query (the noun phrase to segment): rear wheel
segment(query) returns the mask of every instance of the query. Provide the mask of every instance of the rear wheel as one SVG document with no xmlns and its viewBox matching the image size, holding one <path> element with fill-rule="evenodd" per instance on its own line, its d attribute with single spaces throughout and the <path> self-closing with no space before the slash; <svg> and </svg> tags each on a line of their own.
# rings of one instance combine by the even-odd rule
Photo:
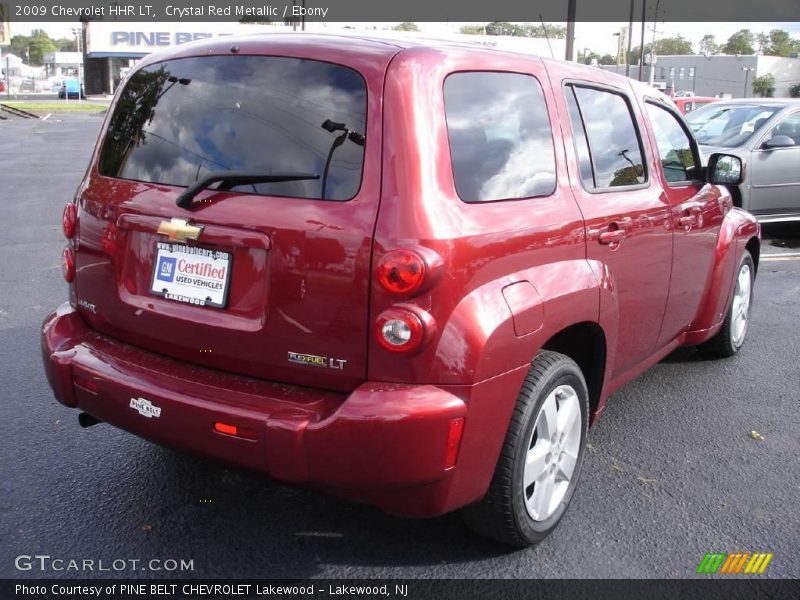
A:
<svg viewBox="0 0 800 600">
<path fill-rule="evenodd" d="M 553 531 L 565 512 L 574 491 L 581 467 L 586 441 L 588 418 L 588 392 L 584 378 L 577 364 L 565 355 L 543 350 L 533 362 L 520 392 L 496 469 L 486 496 L 476 504 L 465 508 L 462 512 L 466 524 L 480 535 L 511 545 L 522 547 L 538 543 Z"/>
<path fill-rule="evenodd" d="M 724 358 L 735 355 L 744 343 L 749 326 L 755 271 L 753 259 L 749 252 L 745 251 L 741 257 L 729 310 L 719 332 L 700 347 L 711 355 Z"/>
</svg>

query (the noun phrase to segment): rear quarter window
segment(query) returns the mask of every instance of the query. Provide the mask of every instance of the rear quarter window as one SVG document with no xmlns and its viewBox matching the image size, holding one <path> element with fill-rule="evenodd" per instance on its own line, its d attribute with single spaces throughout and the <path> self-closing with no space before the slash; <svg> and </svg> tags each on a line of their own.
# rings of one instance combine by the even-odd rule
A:
<svg viewBox="0 0 800 600">
<path fill-rule="evenodd" d="M 325 184 L 325 199 L 346 200 L 356 196 L 361 183 L 366 127 L 366 88 L 363 78 L 351 68 L 319 61 L 282 57 L 256 56 L 210 56 L 170 60 L 153 64 L 134 73 L 126 82 L 107 130 L 99 163 L 100 174 L 110 177 L 183 186 L 188 186 L 210 171 L 249 171 L 267 174 L 310 172 L 320 175 L 316 180 L 233 186 L 232 191 L 304 198 L 319 198 Z M 337 143 L 344 131 L 330 131 L 322 126 L 328 120 L 356 133 Z M 330 159 L 327 181 L 323 181 L 325 164 Z"/>
<path fill-rule="evenodd" d="M 498 72 L 461 72 L 448 75 L 443 86 L 448 136 L 455 187 L 460 198 L 466 202 L 477 202 L 545 196 L 553 193 L 556 181 L 553 139 L 546 105 L 542 89 L 537 79 L 530 75 Z"/>
</svg>

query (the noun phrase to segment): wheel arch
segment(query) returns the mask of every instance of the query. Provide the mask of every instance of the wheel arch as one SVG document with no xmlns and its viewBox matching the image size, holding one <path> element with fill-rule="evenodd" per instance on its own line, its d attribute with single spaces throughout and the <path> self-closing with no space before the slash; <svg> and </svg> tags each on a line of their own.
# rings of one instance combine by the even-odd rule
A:
<svg viewBox="0 0 800 600">
<path fill-rule="evenodd" d="M 751 255 L 753 259 L 755 271 L 757 273 L 759 265 L 760 251 L 760 241 L 757 236 L 753 236 L 746 242 L 745 248 Z"/>
<path fill-rule="evenodd" d="M 745 249 L 749 251 L 753 258 L 754 265 L 757 272 L 760 253 L 760 227 L 755 218 L 744 210 L 733 208 L 726 214 L 720 230 L 715 253 L 715 262 L 706 286 L 703 299 L 697 314 L 686 334 L 684 345 L 696 345 L 707 341 L 719 330 L 729 306 L 735 281 L 735 272 L 740 256 Z"/>
<path fill-rule="evenodd" d="M 544 344 L 540 350 L 549 350 L 563 354 L 574 360 L 581 370 L 586 381 L 589 394 L 590 424 L 594 424 L 602 406 L 602 394 L 606 370 L 607 352 L 607 342 L 605 333 L 599 324 L 592 322 L 580 322 L 567 327 L 551 336 Z"/>
</svg>

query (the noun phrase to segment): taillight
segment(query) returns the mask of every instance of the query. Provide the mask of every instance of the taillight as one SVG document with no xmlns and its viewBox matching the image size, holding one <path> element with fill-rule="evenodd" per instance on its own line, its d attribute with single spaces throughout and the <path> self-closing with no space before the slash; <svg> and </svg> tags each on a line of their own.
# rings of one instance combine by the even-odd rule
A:
<svg viewBox="0 0 800 600">
<path fill-rule="evenodd" d="M 427 270 L 425 261 L 415 251 L 401 249 L 391 251 L 384 255 L 380 260 L 377 266 L 377 278 L 382 287 L 391 293 L 405 295 L 410 294 L 420 288 L 425 279 Z"/>
<path fill-rule="evenodd" d="M 419 347 L 424 338 L 425 330 L 422 320 L 414 313 L 409 310 L 395 308 L 388 310 L 381 314 L 376 323 L 375 333 L 378 341 L 383 348 L 392 352 L 400 353 L 409 352 Z"/>
<path fill-rule="evenodd" d="M 73 203 L 68 203 L 65 207 L 62 219 L 63 235 L 68 239 L 72 239 L 74 237 L 77 223 L 77 206 Z"/>
<path fill-rule="evenodd" d="M 69 283 L 73 281 L 75 276 L 75 254 L 72 246 L 67 246 L 62 253 L 62 273 L 65 281 Z"/>
</svg>

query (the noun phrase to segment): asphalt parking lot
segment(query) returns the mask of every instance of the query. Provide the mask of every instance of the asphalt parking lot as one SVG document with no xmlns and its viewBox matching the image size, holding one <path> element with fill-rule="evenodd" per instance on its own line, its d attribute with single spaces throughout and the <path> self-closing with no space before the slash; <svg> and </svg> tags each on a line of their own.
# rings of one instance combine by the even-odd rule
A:
<svg viewBox="0 0 800 600">
<path fill-rule="evenodd" d="M 383 514 L 378 510 L 305 491 L 288 488 L 154 445 L 106 425 L 81 429 L 75 412 L 54 401 L 40 365 L 39 330 L 44 315 L 68 297 L 60 272 L 61 214 L 85 170 L 101 121 L 101 115 L 52 116 L 46 121 L 18 120 L 0 121 L 0 397 L 3 419 L 0 466 L 0 577 L 82 577 L 88 573 L 16 570 L 15 556 L 41 554 L 68 559 L 193 559 L 194 570 L 183 573 L 122 571 L 117 576 L 396 578 L 537 578 L 541 577 L 690 578 L 706 552 L 773 552 L 765 577 L 800 578 L 800 368 L 800 227 L 766 230 L 759 273 L 748 343 L 737 358 L 710 362 L 691 350 L 676 352 L 610 399 L 605 414 L 589 436 L 590 447 L 573 504 L 555 534 L 537 548 L 514 552 L 472 536 L 455 515 L 432 520 L 407 520 Z M 757 431 L 764 440 L 751 439 L 750 432 Z"/>
</svg>

